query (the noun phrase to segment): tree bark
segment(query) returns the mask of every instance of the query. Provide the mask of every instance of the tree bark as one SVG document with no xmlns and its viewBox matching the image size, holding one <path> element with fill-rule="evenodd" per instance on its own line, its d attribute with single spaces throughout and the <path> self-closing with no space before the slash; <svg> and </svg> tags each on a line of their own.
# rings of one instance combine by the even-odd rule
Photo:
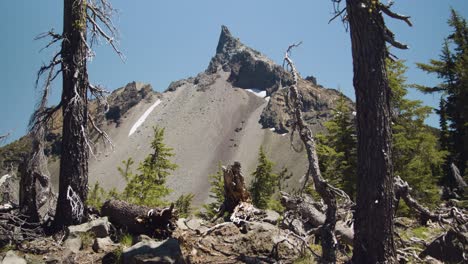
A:
<svg viewBox="0 0 468 264">
<path fill-rule="evenodd" d="M 105 202 L 101 210 L 101 214 L 104 216 L 108 216 L 110 221 L 114 224 L 125 229 L 129 232 L 136 235 L 143 234 L 163 238 L 170 236 L 175 227 L 178 215 L 174 214 L 173 206 L 166 208 L 154 208 L 154 209 L 144 206 L 140 206 L 117 200 L 110 200 Z"/>
<path fill-rule="evenodd" d="M 86 64 L 87 56 L 86 35 L 87 31 L 86 10 L 86 1 L 80 0 L 64 0 L 63 40 L 61 49 L 63 86 L 62 97 L 63 128 L 62 133 L 62 150 L 60 163 L 59 192 L 55 220 L 55 226 L 59 227 L 82 223 L 86 218 L 86 212 L 84 204 L 87 197 L 88 171 L 88 142 L 86 137 L 87 125 L 87 98 L 88 80 Z"/>
<path fill-rule="evenodd" d="M 355 232 L 353 258 L 353 263 L 396 263 L 396 254 L 393 236 L 393 172 L 391 156 L 390 103 L 391 92 L 388 83 L 385 60 L 387 55 L 385 36 L 385 24 L 381 13 L 374 6 L 376 2 L 369 0 L 347 0 L 347 10 L 351 35 L 354 72 L 353 82 L 356 94 L 358 149 L 357 206 L 355 216 Z"/>
<path fill-rule="evenodd" d="M 247 190 L 245 185 L 244 178 L 241 172 L 241 164 L 238 162 L 234 162 L 234 164 L 227 167 L 223 167 L 224 189 L 224 201 L 222 205 L 216 218 L 222 217 L 226 211 L 231 215 L 234 211 L 236 207 L 243 202 L 251 203 L 251 199 L 250 194 Z"/>
</svg>

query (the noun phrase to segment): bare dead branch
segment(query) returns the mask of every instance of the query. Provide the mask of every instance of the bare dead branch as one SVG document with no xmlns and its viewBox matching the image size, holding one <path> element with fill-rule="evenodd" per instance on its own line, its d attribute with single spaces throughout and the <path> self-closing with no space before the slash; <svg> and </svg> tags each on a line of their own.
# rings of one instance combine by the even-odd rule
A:
<svg viewBox="0 0 468 264">
<path fill-rule="evenodd" d="M 394 47 L 398 48 L 399 49 L 408 49 L 409 47 L 407 45 L 400 42 L 396 40 L 393 32 L 392 32 L 387 28 L 386 27 L 384 33 L 384 37 L 385 41 Z"/>
<path fill-rule="evenodd" d="M 0 135 L 0 144 L 1 144 L 10 136 L 10 132 L 7 133 L 2 135 Z"/>
<path fill-rule="evenodd" d="M 341 17 L 342 22 L 344 21 L 344 17 L 342 16 L 346 11 L 348 9 L 344 8 L 339 11 L 335 12 L 335 15 L 328 21 L 328 25 L 329 24 L 333 21 L 338 17 Z"/>
<path fill-rule="evenodd" d="M 441 222 L 447 224 L 451 224 L 446 219 L 450 218 L 455 219 L 457 225 L 462 225 L 468 223 L 468 216 L 463 212 L 459 209 L 455 207 L 450 208 L 449 212 L 441 214 L 432 212 L 428 209 L 422 205 L 415 199 L 410 195 L 411 188 L 407 182 L 403 180 L 397 175 L 394 180 L 395 189 L 395 193 L 397 197 L 401 197 L 409 207 L 413 209 L 419 213 L 423 217 L 429 220 L 429 219 L 435 222 Z"/>
<path fill-rule="evenodd" d="M 50 31 L 43 33 L 40 34 L 33 39 L 35 40 L 39 40 L 44 38 L 51 37 L 52 39 L 49 43 L 40 50 L 41 51 L 53 45 L 59 41 L 63 39 L 63 37 L 61 34 L 55 33 L 53 27 Z"/>
<path fill-rule="evenodd" d="M 109 104 L 107 100 L 107 96 L 110 92 L 103 88 L 102 87 L 91 84 L 89 84 L 89 90 L 94 97 L 98 100 L 98 103 L 104 106 L 104 112 L 107 112 L 109 108 Z"/>
<path fill-rule="evenodd" d="M 115 146 L 110 138 L 107 133 L 99 128 L 95 123 L 92 116 L 88 113 L 88 118 L 94 129 L 99 135 L 99 137 L 103 139 L 105 143 L 108 143 L 111 147 L 113 150 L 115 147 Z"/>
<path fill-rule="evenodd" d="M 315 189 L 324 201 L 327 206 L 325 221 L 321 228 L 323 256 L 324 261 L 334 263 L 336 262 L 336 258 L 337 240 L 335 236 L 336 217 L 337 207 L 335 192 L 329 187 L 330 185 L 322 178 L 319 166 L 317 154 L 315 148 L 315 142 L 311 131 L 305 122 L 302 113 L 302 101 L 300 98 L 297 85 L 299 76 L 295 66 L 289 55 L 292 49 L 300 45 L 300 43 L 290 45 L 287 50 L 284 57 L 284 61 L 288 66 L 293 77 L 292 85 L 289 86 L 289 99 L 291 103 L 292 109 L 290 109 L 294 114 L 294 123 L 298 130 L 299 135 L 305 147 L 307 154 L 309 167 L 307 172 L 302 190 L 306 187 L 309 177 L 312 176 Z"/>
<path fill-rule="evenodd" d="M 117 54 L 118 54 L 122 61 L 125 61 L 124 54 L 120 51 L 115 42 L 115 37 L 117 33 L 117 29 L 113 24 L 111 18 L 112 14 L 114 10 L 109 3 L 105 0 L 101 0 L 97 3 L 94 1 L 90 1 L 87 6 L 87 10 L 90 10 L 87 14 L 87 22 L 91 24 L 91 29 L 90 29 L 93 42 L 101 37 L 105 39 L 112 47 Z M 101 27 L 100 22 L 106 28 L 108 32 Z"/>
<path fill-rule="evenodd" d="M 395 19 L 404 21 L 405 22 L 411 27 L 413 26 L 412 22 L 410 20 L 410 16 L 407 16 L 396 13 L 390 10 L 391 5 L 389 5 L 387 6 L 381 3 L 379 5 L 380 10 L 385 14 L 390 17 Z M 394 2 L 390 3 L 393 4 L 393 3 Z"/>
</svg>

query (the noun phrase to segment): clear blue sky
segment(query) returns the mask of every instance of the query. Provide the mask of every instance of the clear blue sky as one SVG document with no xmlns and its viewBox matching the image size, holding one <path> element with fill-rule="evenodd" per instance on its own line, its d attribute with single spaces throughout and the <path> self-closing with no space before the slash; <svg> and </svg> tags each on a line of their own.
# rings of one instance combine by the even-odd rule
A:
<svg viewBox="0 0 468 264">
<path fill-rule="evenodd" d="M 206 68 L 215 51 L 221 25 L 227 25 L 233 34 L 247 44 L 280 63 L 285 50 L 289 44 L 299 41 L 304 43 L 292 55 L 302 76 L 314 75 L 323 86 L 340 89 L 349 97 L 354 98 L 352 83 L 352 67 L 349 35 L 339 21 L 327 24 L 332 15 L 332 3 L 328 0 L 302 0 L 290 1 L 252 0 L 222 1 L 208 0 L 162 1 L 142 0 L 136 1 L 114 0 L 112 5 L 120 11 L 114 22 L 120 28 L 120 46 L 126 56 L 126 62 L 122 63 L 109 47 L 104 45 L 96 49 L 97 56 L 89 65 L 89 74 L 91 82 L 103 85 L 112 90 L 134 80 L 150 83 L 156 91 L 164 91 L 171 81 L 195 75 Z M 28 121 L 38 97 L 38 91 L 34 89 L 35 76 L 38 69 L 59 47 L 39 52 L 46 42 L 32 40 L 35 36 L 52 28 L 61 33 L 62 27 L 62 1 L 18 1 L 0 1 L 0 28 L 2 33 L 0 70 L 1 89 L 0 98 L 0 134 L 11 132 L 10 141 L 25 134 Z M 450 5 L 468 18 L 468 0 L 396 0 L 395 10 L 412 16 L 414 27 L 410 28 L 401 22 L 386 20 L 396 34 L 398 39 L 410 45 L 411 49 L 407 51 L 394 51 L 400 58 L 408 61 L 408 82 L 430 85 L 435 85 L 439 81 L 416 69 L 414 62 L 426 62 L 431 58 L 438 58 L 443 40 L 449 31 L 447 23 Z M 427 96 L 411 91 L 411 98 L 424 100 L 425 104 L 437 107 L 438 96 L 431 95 Z M 61 80 L 55 83 L 50 104 L 57 103 L 60 96 Z M 438 117 L 432 116 L 427 123 L 437 127 Z"/>
</svg>

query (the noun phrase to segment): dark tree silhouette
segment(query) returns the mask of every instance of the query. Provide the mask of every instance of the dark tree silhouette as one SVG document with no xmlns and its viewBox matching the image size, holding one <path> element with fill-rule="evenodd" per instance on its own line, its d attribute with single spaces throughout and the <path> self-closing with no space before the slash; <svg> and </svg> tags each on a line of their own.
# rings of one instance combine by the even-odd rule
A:
<svg viewBox="0 0 468 264">
<path fill-rule="evenodd" d="M 62 111 L 63 121 L 59 184 L 59 190 L 54 227 L 60 227 L 80 223 L 86 220 L 86 212 L 84 202 L 87 198 L 88 178 L 88 161 L 89 153 L 93 155 L 92 141 L 89 137 L 89 125 L 97 131 L 99 135 L 108 140 L 107 134 L 99 129 L 93 121 L 88 109 L 88 93 L 96 97 L 99 101 L 107 106 L 105 99 L 106 91 L 89 83 L 87 71 L 87 60 L 94 55 L 92 47 L 100 37 L 105 39 L 122 58 L 121 52 L 117 48 L 114 40 L 116 29 L 111 20 L 114 10 L 107 0 L 64 0 L 63 34 L 58 34 L 52 31 L 39 35 L 37 39 L 48 37 L 52 39 L 45 47 L 60 43 L 61 47 L 48 65 L 44 65 L 39 69 L 36 85 L 41 77 L 45 76 L 42 98 L 30 122 L 30 130 L 35 142 L 44 142 L 44 135 L 53 116 L 58 110 Z M 46 106 L 51 82 L 61 73 L 62 75 L 62 95 L 60 103 L 51 109 Z M 40 152 L 42 148 L 38 147 L 34 152 Z M 34 177 L 32 173 L 26 177 Z M 60 65 L 60 69 L 56 69 Z"/>
<path fill-rule="evenodd" d="M 336 9 L 336 17 L 341 17 L 343 21 L 348 22 L 352 45 L 352 51 L 354 74 L 353 82 L 356 94 L 358 149 L 357 190 L 355 220 L 355 233 L 353 255 L 353 263 L 396 263 L 396 252 L 393 237 L 393 206 L 394 196 L 391 133 L 390 125 L 391 121 L 390 101 L 391 95 L 386 69 L 386 59 L 389 55 L 387 48 L 387 43 L 397 48 L 407 49 L 407 46 L 395 40 L 394 35 L 385 25 L 383 14 L 395 19 L 403 20 L 411 26 L 410 18 L 395 13 L 390 9 L 392 2 L 387 6 L 377 0 L 346 0 L 346 7 L 341 10 L 339 6 L 342 0 L 333 0 Z"/>
</svg>

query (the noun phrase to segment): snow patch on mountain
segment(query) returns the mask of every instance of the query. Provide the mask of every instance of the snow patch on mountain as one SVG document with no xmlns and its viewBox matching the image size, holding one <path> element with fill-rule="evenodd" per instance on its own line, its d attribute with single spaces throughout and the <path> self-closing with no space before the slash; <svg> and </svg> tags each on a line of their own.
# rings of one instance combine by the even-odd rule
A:
<svg viewBox="0 0 468 264">
<path fill-rule="evenodd" d="M 262 90 L 253 88 L 251 89 L 245 89 L 245 90 L 254 94 L 259 97 L 264 99 L 268 101 L 269 100 L 269 96 L 267 99 L 266 95 L 267 95 L 265 90 Z"/>
<path fill-rule="evenodd" d="M 138 127 L 142 125 L 146 119 L 151 113 L 155 108 L 157 106 L 161 103 L 161 100 L 159 98 L 154 104 L 150 106 L 131 128 L 128 135 L 130 137 L 138 128 Z"/>
</svg>

